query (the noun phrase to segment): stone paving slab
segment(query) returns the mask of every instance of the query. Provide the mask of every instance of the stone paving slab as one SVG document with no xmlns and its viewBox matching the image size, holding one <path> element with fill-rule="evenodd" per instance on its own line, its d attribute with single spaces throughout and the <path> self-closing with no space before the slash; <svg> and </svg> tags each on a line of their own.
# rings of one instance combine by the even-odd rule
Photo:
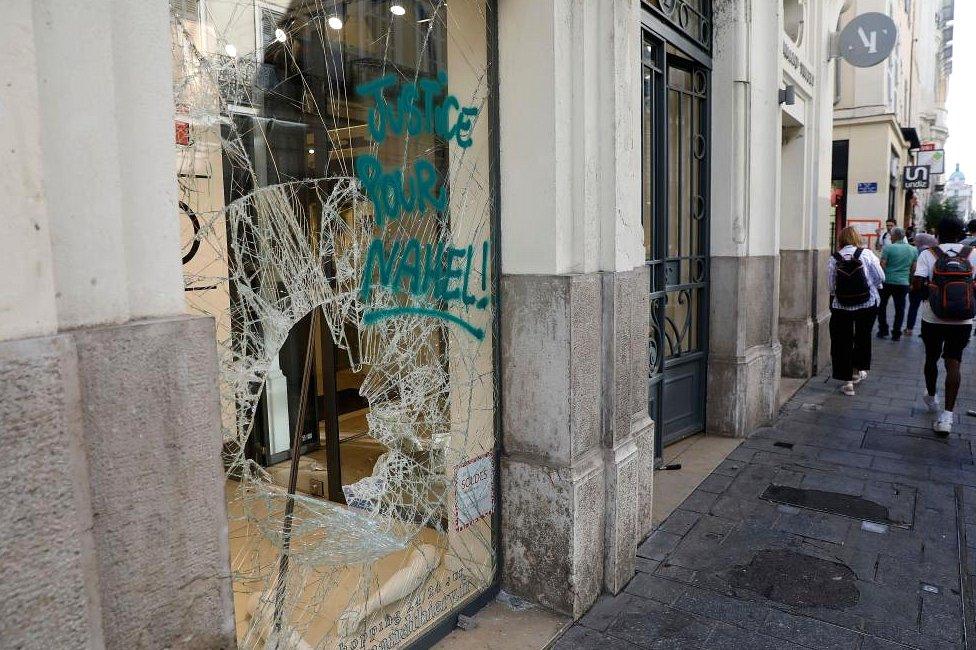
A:
<svg viewBox="0 0 976 650">
<path fill-rule="evenodd" d="M 843 396 L 825 376 L 812 379 L 783 408 L 775 425 L 754 431 L 638 548 L 637 575 L 618 596 L 606 595 L 554 645 L 558 648 L 849 648 L 857 650 L 900 648 L 976 648 L 973 583 L 976 578 L 976 466 L 973 459 L 976 419 L 965 416 L 966 409 L 976 408 L 976 359 L 967 357 L 954 430 L 948 439 L 935 438 L 921 398 L 924 393 L 921 343 L 913 340 L 875 342 L 875 367 L 854 398 Z"/>
</svg>

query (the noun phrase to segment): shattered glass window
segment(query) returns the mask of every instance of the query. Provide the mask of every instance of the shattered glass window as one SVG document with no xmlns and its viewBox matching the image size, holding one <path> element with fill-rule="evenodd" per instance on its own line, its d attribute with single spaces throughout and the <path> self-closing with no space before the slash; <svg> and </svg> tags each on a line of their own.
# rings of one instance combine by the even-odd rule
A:
<svg viewBox="0 0 976 650">
<path fill-rule="evenodd" d="M 392 648 L 406 644 L 491 585 L 495 572 L 494 397 L 490 134 L 487 11 L 484 0 L 266 0 L 173 0 L 176 161 L 187 309 L 215 317 L 218 338 L 229 532 L 238 642 L 243 648 Z"/>
</svg>

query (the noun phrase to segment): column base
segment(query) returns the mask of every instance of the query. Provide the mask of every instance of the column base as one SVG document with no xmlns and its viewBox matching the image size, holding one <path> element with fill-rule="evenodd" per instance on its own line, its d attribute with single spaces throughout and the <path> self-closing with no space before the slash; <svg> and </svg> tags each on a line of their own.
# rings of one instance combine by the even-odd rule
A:
<svg viewBox="0 0 976 650">
<path fill-rule="evenodd" d="M 606 524 L 604 566 L 604 588 L 611 594 L 618 594 L 635 574 L 637 542 L 637 514 L 639 499 L 639 451 L 633 436 L 629 438 L 614 449 L 605 449 L 604 460 L 606 475 Z"/>
<path fill-rule="evenodd" d="M 741 357 L 723 358 L 714 355 L 709 359 L 707 429 L 711 433 L 733 437 L 744 437 L 756 428 L 769 424 L 776 417 L 779 384 L 781 349 L 779 344 L 764 346 L 755 346 L 749 349 Z"/>
<path fill-rule="evenodd" d="M 603 581 L 604 527 L 605 480 L 602 455 L 596 450 L 570 467 L 559 468 L 541 464 L 537 458 L 504 456 L 501 469 L 502 526 L 505 548 L 502 573 L 503 588 L 534 602 L 578 619 L 595 601 L 601 592 Z"/>
</svg>

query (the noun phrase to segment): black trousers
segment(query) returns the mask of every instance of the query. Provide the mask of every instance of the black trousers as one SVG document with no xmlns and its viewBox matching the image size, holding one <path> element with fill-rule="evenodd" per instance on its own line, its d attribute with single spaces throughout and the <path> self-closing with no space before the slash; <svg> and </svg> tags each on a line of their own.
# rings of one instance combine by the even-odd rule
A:
<svg viewBox="0 0 976 650">
<path fill-rule="evenodd" d="M 831 338 L 832 377 L 847 382 L 853 379 L 853 369 L 870 370 L 872 347 L 872 333 L 877 311 L 876 306 L 857 310 L 832 309 L 829 327 Z"/>
<path fill-rule="evenodd" d="M 914 328 L 917 320 L 917 315 L 919 310 L 920 304 L 928 298 L 928 289 L 923 287 L 917 291 L 910 291 L 909 296 L 909 306 L 906 327 L 909 328 Z"/>
<path fill-rule="evenodd" d="M 881 300 L 877 315 L 879 329 L 879 333 L 888 335 L 889 331 L 887 317 L 887 308 L 889 299 L 893 300 L 895 313 L 893 326 L 891 331 L 897 334 L 901 333 L 905 315 L 906 298 L 908 293 L 909 285 L 896 285 L 885 283 L 880 291 L 880 296 Z"/>
</svg>

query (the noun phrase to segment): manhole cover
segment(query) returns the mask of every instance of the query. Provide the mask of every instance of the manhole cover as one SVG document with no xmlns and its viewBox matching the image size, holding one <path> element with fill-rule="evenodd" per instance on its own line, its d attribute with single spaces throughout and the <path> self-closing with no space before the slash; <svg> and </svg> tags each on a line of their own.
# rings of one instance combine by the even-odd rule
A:
<svg viewBox="0 0 976 650">
<path fill-rule="evenodd" d="M 836 492 L 776 485 L 769 485 L 760 497 L 764 500 L 837 515 L 887 524 L 902 524 L 906 522 L 894 521 L 889 516 L 889 510 L 886 506 L 864 498 Z"/>
<path fill-rule="evenodd" d="M 959 462 L 973 464 L 972 453 L 969 441 L 956 438 L 938 439 L 928 433 L 918 436 L 893 432 L 882 428 L 871 427 L 867 429 L 861 446 L 865 449 L 896 453 L 917 462 Z"/>
<path fill-rule="evenodd" d="M 856 604 L 859 596 L 854 572 L 846 565 L 787 550 L 760 550 L 748 564 L 733 567 L 727 574 L 728 583 L 735 590 L 745 590 L 756 593 L 771 601 L 797 607 L 824 607 L 832 609 L 848 608 Z"/>
</svg>

